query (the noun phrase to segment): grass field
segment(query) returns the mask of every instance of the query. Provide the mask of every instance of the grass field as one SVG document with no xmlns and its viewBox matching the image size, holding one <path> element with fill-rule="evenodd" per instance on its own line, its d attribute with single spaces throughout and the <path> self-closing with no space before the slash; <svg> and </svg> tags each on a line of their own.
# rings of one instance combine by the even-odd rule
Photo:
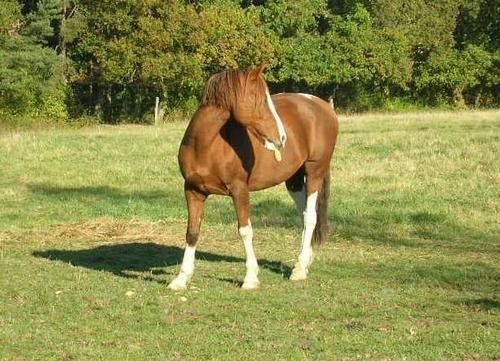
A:
<svg viewBox="0 0 500 361">
<path fill-rule="evenodd" d="M 30 131 L 3 130 L 0 137 L 0 360 L 48 359 L 165 360 L 500 360 L 500 159 L 500 111 L 341 117 L 341 133 L 332 165 L 331 238 L 316 256 L 308 281 L 295 284 L 287 280 L 299 250 L 301 223 L 283 186 L 251 195 L 256 250 L 261 267 L 261 289 L 251 292 L 238 289 L 245 272 L 244 251 L 237 232 L 231 200 L 215 196 L 208 201 L 194 277 L 188 291 L 175 293 L 165 287 L 178 271 L 183 249 L 186 213 L 175 152 L 186 124 L 173 124 L 158 128 L 137 126 L 70 128 Z"/>
</svg>

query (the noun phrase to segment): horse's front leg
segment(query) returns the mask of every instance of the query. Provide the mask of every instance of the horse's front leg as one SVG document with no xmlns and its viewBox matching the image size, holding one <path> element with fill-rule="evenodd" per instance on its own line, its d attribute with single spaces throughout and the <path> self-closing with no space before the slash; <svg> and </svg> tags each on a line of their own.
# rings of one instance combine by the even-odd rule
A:
<svg viewBox="0 0 500 361">
<path fill-rule="evenodd" d="M 258 279 L 258 263 L 253 248 L 253 232 L 249 216 L 249 193 L 247 185 L 244 182 L 230 187 L 231 194 L 237 215 L 238 220 L 239 234 L 244 244 L 246 255 L 246 275 L 242 287 L 244 289 L 255 289 L 259 287 L 260 283 Z"/>
<path fill-rule="evenodd" d="M 194 270 L 194 264 L 196 245 L 198 241 L 201 222 L 203 217 L 203 211 L 204 205 L 207 195 L 202 193 L 185 184 L 185 195 L 188 211 L 188 223 L 186 235 L 186 245 L 183 259 L 180 271 L 178 275 L 167 287 L 174 290 L 179 290 L 186 289 Z"/>
</svg>

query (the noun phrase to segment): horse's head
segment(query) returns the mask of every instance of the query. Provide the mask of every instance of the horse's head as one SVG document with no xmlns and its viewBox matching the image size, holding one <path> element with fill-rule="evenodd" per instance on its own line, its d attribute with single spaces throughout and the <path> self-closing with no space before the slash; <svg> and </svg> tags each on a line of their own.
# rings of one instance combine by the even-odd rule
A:
<svg viewBox="0 0 500 361">
<path fill-rule="evenodd" d="M 237 101 L 233 107 L 233 115 L 236 121 L 237 121 L 259 136 L 265 143 L 267 148 L 271 150 L 280 149 L 286 144 L 286 133 L 282 121 L 275 108 L 269 92 L 268 87 L 263 77 L 263 72 L 266 67 L 265 63 L 255 69 L 241 74 L 242 80 L 244 85 L 240 90 Z"/>
<path fill-rule="evenodd" d="M 262 64 L 258 68 L 249 71 L 235 70 L 231 70 L 219 73 L 211 77 L 207 83 L 201 104 L 211 105 L 215 105 L 230 111 L 233 118 L 260 138 L 264 143 L 267 149 L 276 151 L 284 147 L 287 137 L 283 124 L 275 108 L 266 83 L 262 74 L 267 65 Z"/>
</svg>

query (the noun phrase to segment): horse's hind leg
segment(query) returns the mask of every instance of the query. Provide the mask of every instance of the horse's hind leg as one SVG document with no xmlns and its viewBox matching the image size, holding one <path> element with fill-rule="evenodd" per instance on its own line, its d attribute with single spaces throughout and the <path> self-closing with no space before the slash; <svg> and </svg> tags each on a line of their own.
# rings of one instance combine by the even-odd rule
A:
<svg viewBox="0 0 500 361">
<path fill-rule="evenodd" d="M 238 221 L 238 226 L 239 234 L 243 241 L 246 255 L 246 275 L 242 287 L 244 289 L 255 289 L 259 287 L 260 283 L 258 279 L 258 265 L 253 246 L 253 232 L 249 216 L 249 192 L 246 183 L 241 182 L 231 185 L 230 190 L 237 215 Z"/>
<path fill-rule="evenodd" d="M 203 216 L 203 211 L 204 205 L 207 195 L 204 194 L 186 185 L 185 186 L 185 195 L 188 211 L 188 225 L 186 235 L 186 245 L 183 259 L 180 271 L 178 275 L 167 287 L 174 290 L 179 290 L 186 289 L 194 270 L 194 263 L 196 246 L 199 236 L 200 227 Z"/>
<path fill-rule="evenodd" d="M 308 270 L 313 258 L 313 253 L 311 243 L 314 231 L 317 221 L 316 202 L 317 204 L 318 194 L 321 188 L 323 180 L 323 172 L 319 172 L 313 168 L 311 170 L 306 162 L 306 164 L 305 201 L 305 205 L 303 215 L 303 227 L 301 248 L 297 263 L 295 265 L 290 278 L 292 281 L 302 280 L 307 277 Z"/>
<path fill-rule="evenodd" d="M 300 217 L 302 217 L 306 204 L 305 174 L 303 166 L 290 178 L 286 181 L 286 185 L 288 192 L 294 201 L 295 205 Z"/>
</svg>

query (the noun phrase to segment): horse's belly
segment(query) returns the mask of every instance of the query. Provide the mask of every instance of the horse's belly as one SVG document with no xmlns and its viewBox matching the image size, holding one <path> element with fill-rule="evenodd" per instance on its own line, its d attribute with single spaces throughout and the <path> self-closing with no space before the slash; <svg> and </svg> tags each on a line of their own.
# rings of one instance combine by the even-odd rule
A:
<svg viewBox="0 0 500 361">
<path fill-rule="evenodd" d="M 300 158 L 292 159 L 288 159 L 285 154 L 281 162 L 276 161 L 272 152 L 269 152 L 271 156 L 264 155 L 253 169 L 248 181 L 249 191 L 257 191 L 275 186 L 284 182 L 293 176 L 303 164 L 305 160 Z"/>
</svg>

